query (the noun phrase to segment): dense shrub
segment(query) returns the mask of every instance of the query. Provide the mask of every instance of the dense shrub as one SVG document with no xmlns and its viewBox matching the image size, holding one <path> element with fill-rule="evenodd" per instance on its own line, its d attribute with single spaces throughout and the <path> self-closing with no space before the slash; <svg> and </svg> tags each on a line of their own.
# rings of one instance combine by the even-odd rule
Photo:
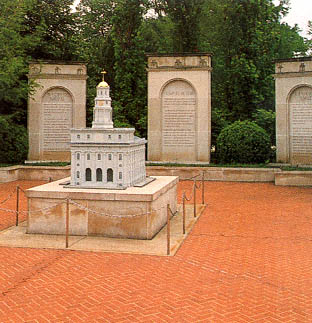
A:
<svg viewBox="0 0 312 323">
<path fill-rule="evenodd" d="M 23 162 L 27 158 L 28 146 L 28 138 L 26 129 L 23 126 L 14 124 L 10 119 L 7 119 L 1 116 L 0 117 L 0 163 L 19 163 Z"/>
<path fill-rule="evenodd" d="M 253 116 L 253 121 L 259 125 L 261 127 L 269 134 L 271 142 L 271 145 L 274 146 L 276 145 L 275 128 L 276 113 L 272 111 L 263 109 L 258 109 L 253 113 L 252 118 Z"/>
<path fill-rule="evenodd" d="M 217 138 L 220 133 L 222 129 L 228 125 L 228 120 L 227 122 L 226 117 L 224 114 L 220 109 L 216 108 L 213 108 L 211 114 L 211 145 L 214 146 L 216 145 Z"/>
<path fill-rule="evenodd" d="M 216 148 L 217 156 L 218 163 L 251 163 L 249 164 L 266 162 L 270 157 L 271 149 L 270 138 L 266 131 L 254 122 L 249 121 L 237 121 L 223 129 L 217 139 L 217 144 Z"/>
</svg>

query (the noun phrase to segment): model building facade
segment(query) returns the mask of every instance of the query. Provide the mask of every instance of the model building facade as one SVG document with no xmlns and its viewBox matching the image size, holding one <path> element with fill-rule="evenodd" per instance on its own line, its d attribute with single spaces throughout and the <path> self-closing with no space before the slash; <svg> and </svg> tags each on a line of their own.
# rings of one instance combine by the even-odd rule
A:
<svg viewBox="0 0 312 323">
<path fill-rule="evenodd" d="M 109 85 L 104 80 L 104 73 L 103 80 L 98 84 L 93 117 L 92 128 L 71 129 L 71 181 L 70 186 L 93 188 L 123 189 L 131 186 L 143 184 L 146 180 L 145 159 L 145 148 L 146 140 L 134 136 L 135 128 L 114 128 L 112 118 L 112 111 Z"/>
</svg>

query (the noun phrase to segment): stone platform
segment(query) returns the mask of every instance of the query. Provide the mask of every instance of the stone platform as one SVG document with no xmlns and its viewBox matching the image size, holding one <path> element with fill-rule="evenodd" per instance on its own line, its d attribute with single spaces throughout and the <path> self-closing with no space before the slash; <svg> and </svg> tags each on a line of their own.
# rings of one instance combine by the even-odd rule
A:
<svg viewBox="0 0 312 323">
<path fill-rule="evenodd" d="M 66 228 L 66 201 L 69 200 L 69 234 L 83 236 L 99 236 L 120 238 L 151 239 L 157 234 L 166 223 L 167 219 L 167 204 L 169 204 L 172 211 L 175 212 L 177 208 L 176 200 L 178 177 L 174 176 L 153 176 L 156 180 L 143 187 L 130 187 L 125 190 L 91 189 L 64 188 L 61 184 L 71 179 L 69 178 L 64 179 L 32 188 L 26 191 L 29 213 L 27 221 L 27 233 L 48 234 L 65 234 Z"/>
</svg>

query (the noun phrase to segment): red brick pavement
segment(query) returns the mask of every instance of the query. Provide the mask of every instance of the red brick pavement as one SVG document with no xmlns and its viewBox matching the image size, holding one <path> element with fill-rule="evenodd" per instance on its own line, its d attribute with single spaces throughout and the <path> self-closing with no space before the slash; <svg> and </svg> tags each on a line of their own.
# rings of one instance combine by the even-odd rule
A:
<svg viewBox="0 0 312 323">
<path fill-rule="evenodd" d="M 208 207 L 174 258 L 136 255 L 14 248 L 0 248 L 0 322 L 301 322 L 312 322 L 312 188 L 276 187 L 272 184 L 205 182 Z M 181 182 L 179 186 L 179 197 L 184 189 L 190 191 L 192 182 Z M 0 191 L 8 186 L 0 185 Z"/>
</svg>

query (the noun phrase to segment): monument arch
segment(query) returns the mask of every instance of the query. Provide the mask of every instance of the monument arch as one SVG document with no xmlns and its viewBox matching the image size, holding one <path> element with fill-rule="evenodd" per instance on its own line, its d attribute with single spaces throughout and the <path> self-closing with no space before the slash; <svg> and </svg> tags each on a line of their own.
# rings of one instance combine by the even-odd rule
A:
<svg viewBox="0 0 312 323">
<path fill-rule="evenodd" d="M 211 55 L 207 53 L 179 53 L 175 54 L 148 54 L 148 161 L 188 163 L 199 162 L 210 163 L 211 128 Z"/>
<path fill-rule="evenodd" d="M 275 61 L 275 85 L 276 93 L 275 97 L 276 105 L 276 161 L 279 163 L 289 163 L 293 165 L 312 165 L 312 133 L 312 57 L 296 57 L 298 58 L 284 59 Z"/>
<path fill-rule="evenodd" d="M 48 61 L 44 62 L 35 61 L 30 62 L 28 78 L 34 81 L 39 85 L 29 97 L 28 104 L 28 125 L 29 147 L 28 162 L 45 161 L 70 161 L 70 128 L 80 128 L 85 127 L 86 121 L 86 91 L 87 69 L 85 64 L 81 62 L 70 62 Z M 61 116 L 65 118 L 61 124 Z"/>
</svg>

